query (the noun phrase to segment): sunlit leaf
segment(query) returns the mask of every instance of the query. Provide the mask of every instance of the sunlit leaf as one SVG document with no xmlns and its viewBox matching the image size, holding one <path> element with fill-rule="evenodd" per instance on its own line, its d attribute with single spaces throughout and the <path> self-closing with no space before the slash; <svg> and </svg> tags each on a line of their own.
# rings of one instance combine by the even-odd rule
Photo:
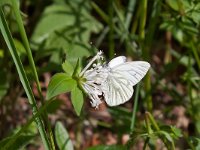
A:
<svg viewBox="0 0 200 150">
<path fill-rule="evenodd" d="M 52 77 L 50 82 L 48 86 L 47 93 L 47 99 L 51 99 L 51 98 L 60 94 L 63 93 L 71 91 L 76 85 L 76 81 L 70 77 L 70 76 L 65 73 L 58 73 L 56 74 Z"/>
<path fill-rule="evenodd" d="M 71 95 L 71 97 L 72 103 L 74 107 L 76 114 L 79 116 L 81 112 L 82 107 L 84 102 L 83 98 L 83 94 L 81 90 L 77 87 L 76 87 L 72 90 Z"/>
<path fill-rule="evenodd" d="M 72 76 L 72 75 L 74 71 L 74 70 L 73 66 L 68 62 L 70 61 L 65 60 L 65 61 L 62 65 L 63 70 L 69 75 Z"/>
<path fill-rule="evenodd" d="M 74 78 L 75 76 L 76 78 L 81 71 L 81 68 L 79 59 L 78 59 L 74 70 L 73 74 Z"/>
<path fill-rule="evenodd" d="M 71 150 L 75 149 L 73 147 L 73 145 L 70 138 L 69 139 L 69 135 L 67 131 L 64 126 L 63 126 L 61 122 L 57 122 L 55 126 L 55 137 L 57 144 L 59 148 L 59 150 Z"/>
</svg>

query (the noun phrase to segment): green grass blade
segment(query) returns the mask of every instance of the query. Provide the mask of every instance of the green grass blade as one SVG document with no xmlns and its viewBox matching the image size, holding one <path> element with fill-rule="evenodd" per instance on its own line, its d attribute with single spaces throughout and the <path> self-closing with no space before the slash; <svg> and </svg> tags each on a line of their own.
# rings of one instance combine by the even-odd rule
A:
<svg viewBox="0 0 200 150">
<path fill-rule="evenodd" d="M 198 54 L 197 49 L 195 47 L 193 42 L 190 42 L 191 44 L 190 43 L 192 51 L 197 63 L 199 70 L 200 68 L 200 58 Z"/>
<path fill-rule="evenodd" d="M 136 3 L 136 0 L 129 0 L 127 11 L 126 19 L 125 22 L 125 26 L 127 30 L 128 30 L 128 29 L 130 25 L 131 21 L 134 11 Z"/>
<path fill-rule="evenodd" d="M 32 55 L 31 50 L 29 44 L 29 43 L 24 27 L 22 19 L 20 15 L 20 10 L 18 8 L 17 1 L 15 0 L 11 0 L 12 4 L 12 6 L 14 13 L 16 17 L 16 21 L 18 25 L 20 34 L 25 48 L 27 53 L 28 58 L 30 65 L 31 68 L 36 82 L 38 93 L 39 91 L 40 97 L 42 97 L 40 84 L 39 81 L 38 76 L 35 65 Z M 44 98 L 40 99 L 43 100 L 43 99 Z"/>
<path fill-rule="evenodd" d="M 38 75 L 37 72 L 35 64 L 30 47 L 28 39 L 26 33 L 23 23 L 22 17 L 21 17 L 19 8 L 16 0 L 11 0 L 12 4 L 12 6 L 14 13 L 16 17 L 16 21 L 18 25 L 20 34 L 27 54 L 30 66 L 31 69 L 36 83 L 37 88 L 42 104 L 44 104 L 44 97 L 43 97 L 41 88 Z M 46 125 L 48 129 L 47 131 L 50 137 L 50 141 L 53 149 L 55 149 L 55 146 L 53 138 L 53 134 L 51 128 L 51 124 L 49 123 L 47 111 L 44 111 L 44 119 L 45 127 Z"/>
<path fill-rule="evenodd" d="M 136 88 L 136 92 L 135 96 L 133 109 L 132 113 L 132 117 L 131 122 L 130 131 L 133 132 L 134 130 L 135 121 L 137 109 L 138 104 L 138 100 L 140 85 L 140 83 L 139 83 Z"/>
<path fill-rule="evenodd" d="M 20 80 L 24 88 L 28 98 L 29 102 L 32 107 L 33 114 L 35 114 L 39 111 L 38 110 L 34 96 L 30 86 L 25 72 L 21 61 L 19 57 L 11 34 L 7 24 L 5 18 L 2 8 L 0 10 L 0 28 L 3 36 L 10 52 L 16 67 L 17 71 L 19 75 Z M 50 149 L 49 143 L 48 140 L 43 123 L 40 117 L 37 117 L 35 120 L 36 123 L 42 139 L 46 149 Z"/>
</svg>

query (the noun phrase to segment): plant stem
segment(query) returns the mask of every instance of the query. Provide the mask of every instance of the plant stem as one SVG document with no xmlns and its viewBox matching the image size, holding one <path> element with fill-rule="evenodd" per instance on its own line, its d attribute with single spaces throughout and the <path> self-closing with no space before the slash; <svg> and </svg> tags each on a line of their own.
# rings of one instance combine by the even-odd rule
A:
<svg viewBox="0 0 200 150">
<path fill-rule="evenodd" d="M 195 47 L 193 42 L 191 40 L 190 44 L 190 48 L 191 46 L 192 51 L 197 63 L 197 65 L 200 71 L 200 58 L 198 54 L 197 49 Z"/>
<path fill-rule="evenodd" d="M 146 23 L 147 11 L 147 0 L 142 0 L 141 7 L 142 5 L 141 9 L 141 13 L 142 11 L 140 18 L 139 34 L 140 37 L 144 44 L 145 38 L 145 27 Z M 150 91 L 151 90 L 151 86 L 150 73 L 148 72 L 146 76 L 144 82 L 145 80 L 145 89 L 146 91 Z M 152 111 L 153 104 L 152 103 L 152 99 L 151 95 L 147 95 L 145 99 L 145 100 L 147 103 L 147 107 L 148 111 Z M 148 60 L 149 60 L 149 51 L 147 47 L 143 46 L 142 48 L 143 52 L 142 50 L 143 59 L 144 58 Z"/>
<path fill-rule="evenodd" d="M 107 24 L 109 22 L 109 18 L 107 14 L 102 10 L 101 9 L 97 4 L 92 1 L 91 0 L 91 5 L 95 10 L 102 18 Z"/>
<path fill-rule="evenodd" d="M 140 84 L 138 84 L 136 88 L 136 92 L 134 101 L 134 105 L 132 113 L 131 125 L 130 128 L 131 132 L 133 132 L 135 123 L 137 108 L 138 104 L 138 100 L 139 94 Z"/>
<path fill-rule="evenodd" d="M 139 11 L 143 13 L 140 13 L 140 19 L 139 34 L 140 38 L 143 40 L 145 39 L 145 27 L 146 23 L 147 11 L 147 0 L 142 0 L 141 5 L 141 11 Z"/>
<path fill-rule="evenodd" d="M 157 131 L 161 130 L 160 129 L 158 125 L 151 114 L 148 112 L 145 113 L 151 123 L 156 130 Z"/>
<path fill-rule="evenodd" d="M 147 134 L 150 135 L 151 133 L 151 129 L 149 119 L 147 113 L 145 113 L 145 122 L 147 129 Z M 148 143 L 150 138 L 148 137 L 147 137 L 144 144 L 143 149 L 144 150 L 146 149 Z"/>
<path fill-rule="evenodd" d="M 35 98 L 32 91 L 25 72 L 21 61 L 19 57 L 11 34 L 7 24 L 5 18 L 2 8 L 0 8 L 0 25 L 1 31 L 10 52 L 17 69 L 19 76 L 28 98 L 29 102 L 32 107 L 33 115 L 35 115 L 38 111 L 37 105 L 35 99 Z M 42 121 L 40 116 L 36 118 L 35 121 L 38 127 L 38 129 L 40 133 L 42 140 L 46 149 L 49 150 L 50 148 L 50 147 L 47 135 L 45 131 L 44 125 Z"/>
<path fill-rule="evenodd" d="M 147 133 L 150 134 L 151 132 L 150 121 L 149 123 L 150 120 L 148 112 L 145 112 L 145 121 L 147 128 Z"/>
<path fill-rule="evenodd" d="M 129 0 L 127 11 L 126 19 L 125 22 L 125 26 L 128 31 L 131 21 L 131 17 L 132 19 L 133 13 L 135 8 L 136 0 Z"/>
<path fill-rule="evenodd" d="M 190 100 L 191 108 L 193 109 L 191 109 L 193 113 L 192 117 L 193 116 L 195 116 L 194 113 L 195 112 L 194 109 L 195 111 L 194 106 L 194 102 L 192 94 L 191 79 L 191 71 L 192 67 L 191 62 L 191 52 L 189 52 L 189 56 L 187 70 L 188 76 L 187 77 L 188 91 Z M 194 120 L 194 117 L 193 118 Z"/>
<path fill-rule="evenodd" d="M 37 89 L 40 95 L 40 97 L 44 97 L 42 95 L 41 89 L 38 76 L 35 65 L 32 54 L 29 44 L 28 38 L 27 38 L 23 23 L 22 19 L 20 15 L 20 12 L 18 8 L 17 1 L 15 0 L 11 0 L 12 4 L 12 6 L 14 13 L 16 17 L 16 20 L 18 24 L 20 34 L 25 48 L 27 53 L 28 58 L 31 68 L 33 72 L 33 75 L 35 79 L 37 87 Z M 44 101 L 44 99 L 43 98 L 40 100 Z"/>
</svg>

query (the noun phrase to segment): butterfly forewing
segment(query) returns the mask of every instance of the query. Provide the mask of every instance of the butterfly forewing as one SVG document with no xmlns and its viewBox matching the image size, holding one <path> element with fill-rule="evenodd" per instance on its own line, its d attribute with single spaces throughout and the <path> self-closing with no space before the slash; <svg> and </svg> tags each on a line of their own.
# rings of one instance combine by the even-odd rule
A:
<svg viewBox="0 0 200 150">
<path fill-rule="evenodd" d="M 119 65 L 113 68 L 112 67 L 113 74 L 118 74 L 116 73 L 120 74 L 129 81 L 132 86 L 136 85 L 146 74 L 150 66 L 151 65 L 147 62 L 143 61 L 134 61 L 132 62 L 127 62 Z"/>
<path fill-rule="evenodd" d="M 126 57 L 124 56 L 121 56 L 117 57 L 111 60 L 108 64 L 109 67 L 112 68 L 117 66 L 126 62 Z"/>
</svg>

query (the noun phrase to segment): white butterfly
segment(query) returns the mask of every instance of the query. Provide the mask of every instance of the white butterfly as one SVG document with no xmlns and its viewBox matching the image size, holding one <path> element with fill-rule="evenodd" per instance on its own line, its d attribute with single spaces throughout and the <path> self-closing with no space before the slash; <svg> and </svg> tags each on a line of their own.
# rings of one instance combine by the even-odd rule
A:
<svg viewBox="0 0 200 150">
<path fill-rule="evenodd" d="M 149 68 L 150 68 L 150 64 L 148 62 L 142 61 L 135 61 L 127 62 L 125 56 L 120 56 L 111 60 L 108 64 L 106 68 L 109 70 L 108 73 L 107 79 L 101 84 L 101 87 L 106 103 L 111 106 L 116 106 L 124 103 L 129 100 L 132 96 L 134 91 L 133 86 L 137 84 L 146 74 Z"/>
<path fill-rule="evenodd" d="M 150 63 L 143 61 L 135 61 L 127 62 L 125 56 L 120 56 L 113 59 L 107 64 L 106 65 L 96 64 L 95 63 L 94 68 L 87 70 L 90 65 L 97 59 L 98 59 L 102 58 L 101 53 L 100 51 L 93 59 L 89 65 L 83 70 L 82 73 L 87 82 L 83 83 L 83 88 L 88 94 L 92 101 L 91 103 L 93 107 L 98 107 L 98 106 L 101 102 L 100 97 L 98 96 L 103 95 L 104 99 L 109 106 L 116 106 L 124 103 L 129 100 L 132 96 L 134 91 L 133 86 L 137 84 L 146 74 L 150 67 Z"/>
</svg>

